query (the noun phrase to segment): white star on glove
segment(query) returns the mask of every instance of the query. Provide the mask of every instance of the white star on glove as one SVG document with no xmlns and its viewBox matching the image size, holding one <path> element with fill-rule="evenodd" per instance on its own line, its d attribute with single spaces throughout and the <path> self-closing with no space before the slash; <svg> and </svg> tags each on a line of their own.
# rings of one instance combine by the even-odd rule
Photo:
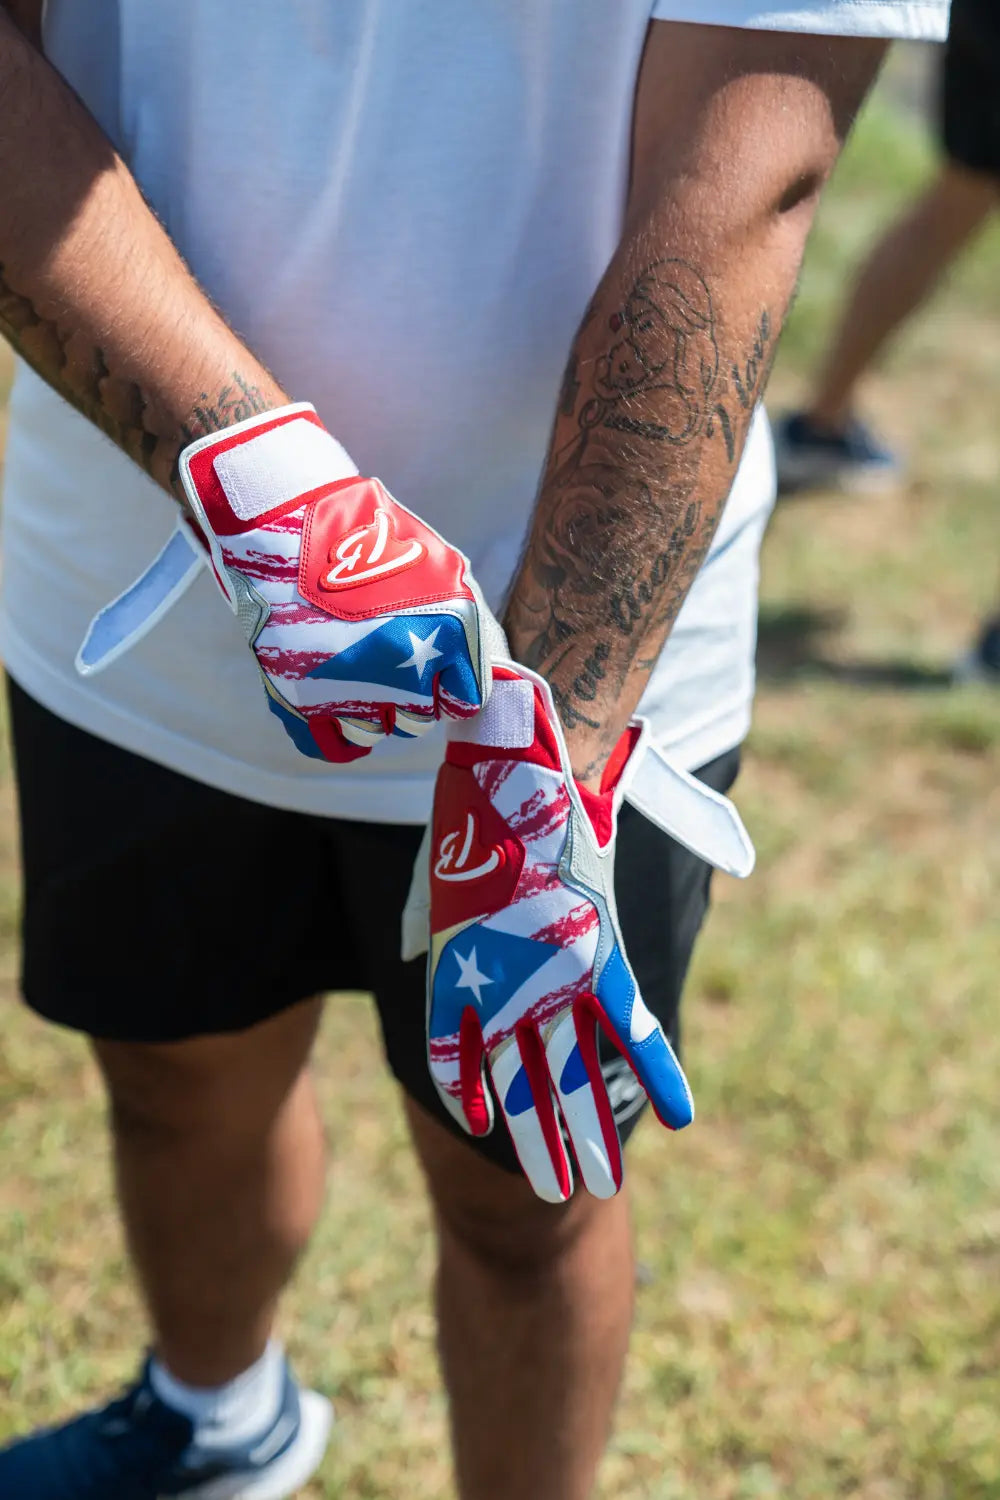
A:
<svg viewBox="0 0 1000 1500">
<path fill-rule="evenodd" d="M 481 991 L 483 986 L 495 982 L 478 969 L 476 949 L 474 945 L 466 959 L 456 952 L 455 956 L 461 972 L 461 978 L 456 982 L 455 989 L 466 988 L 474 993 L 477 1004 L 482 1004 L 482 996 Z"/>
<path fill-rule="evenodd" d="M 399 664 L 397 669 L 401 670 L 412 666 L 418 672 L 418 681 L 421 681 L 427 665 L 433 659 L 442 656 L 442 652 L 434 647 L 434 642 L 440 630 L 440 625 L 424 640 L 411 631 L 407 631 L 413 651 L 411 656 Z"/>
</svg>

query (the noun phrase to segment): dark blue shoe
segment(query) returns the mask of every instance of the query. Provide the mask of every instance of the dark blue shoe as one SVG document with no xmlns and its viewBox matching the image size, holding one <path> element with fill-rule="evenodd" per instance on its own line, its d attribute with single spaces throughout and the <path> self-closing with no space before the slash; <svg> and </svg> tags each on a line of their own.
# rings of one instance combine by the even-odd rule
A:
<svg viewBox="0 0 1000 1500">
<path fill-rule="evenodd" d="M 281 1410 L 271 1429 L 250 1444 L 227 1450 L 203 1449 L 193 1442 L 193 1423 L 164 1404 L 153 1392 L 147 1367 L 139 1383 L 119 1400 L 56 1429 L 42 1430 L 0 1451 L 0 1500 L 214 1500 L 288 1500 L 315 1472 L 325 1451 L 332 1421 L 331 1403 L 317 1393 L 300 1389 L 287 1369 Z"/>
<path fill-rule="evenodd" d="M 804 413 L 794 412 L 774 421 L 773 430 L 779 491 L 790 492 L 822 488 L 835 488 L 857 492 L 871 492 L 886 488 L 898 479 L 902 469 L 898 457 L 882 443 L 866 425 L 854 418 L 841 433 L 833 434 L 815 426 Z"/>
<path fill-rule="evenodd" d="M 1000 687 L 1000 615 L 986 623 L 975 646 L 955 663 L 952 676 L 957 683 L 975 682 L 986 683 Z"/>
</svg>

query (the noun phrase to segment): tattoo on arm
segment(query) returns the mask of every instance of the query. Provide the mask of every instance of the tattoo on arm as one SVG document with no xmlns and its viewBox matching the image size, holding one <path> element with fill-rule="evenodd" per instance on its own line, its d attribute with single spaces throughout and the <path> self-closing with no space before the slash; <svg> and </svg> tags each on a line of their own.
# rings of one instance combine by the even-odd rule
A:
<svg viewBox="0 0 1000 1500">
<path fill-rule="evenodd" d="M 193 439 L 267 410 L 272 404 L 258 387 L 233 370 L 230 381 L 213 395 L 204 392 L 183 420 L 178 421 L 135 379 L 112 372 L 102 349 L 83 336 L 61 326 L 56 318 L 44 315 L 30 298 L 16 291 L 10 283 L 5 265 L 0 261 L 0 334 L 6 337 L 17 353 L 65 398 L 158 482 L 166 482 L 181 499 L 178 462 L 181 450 Z"/>
<path fill-rule="evenodd" d="M 517 656 L 549 679 L 566 730 L 594 730 L 598 753 L 578 774 L 590 775 L 610 750 L 620 725 L 605 722 L 630 674 L 646 676 L 707 551 L 733 477 L 737 458 L 775 352 L 771 316 L 763 310 L 749 347 L 726 354 L 711 292 L 702 274 L 682 259 L 659 259 L 641 271 L 620 306 L 596 297 L 582 326 L 564 378 L 551 450 L 528 547 L 507 615 Z"/>
<path fill-rule="evenodd" d="M 258 386 L 249 384 L 237 371 L 232 371 L 230 383 L 223 386 L 213 401 L 207 392 L 202 392 L 199 402 L 195 404 L 188 420 L 180 425 L 176 450 L 170 472 L 170 487 L 179 498 L 187 504 L 179 476 L 180 454 L 186 446 L 197 438 L 218 431 L 266 411 L 273 406 L 273 401 L 267 399 Z"/>
</svg>

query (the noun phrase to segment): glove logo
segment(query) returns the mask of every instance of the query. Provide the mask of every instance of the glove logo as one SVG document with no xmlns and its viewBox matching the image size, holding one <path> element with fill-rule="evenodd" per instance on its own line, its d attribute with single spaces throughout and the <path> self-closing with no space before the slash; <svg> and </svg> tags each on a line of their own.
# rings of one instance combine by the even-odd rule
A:
<svg viewBox="0 0 1000 1500">
<path fill-rule="evenodd" d="M 381 506 L 376 506 L 372 521 L 349 532 L 329 553 L 329 562 L 333 564 L 318 580 L 320 588 L 331 591 L 351 587 L 403 571 L 419 562 L 427 550 L 416 538 L 400 543 L 395 536 L 389 511 Z"/>
<path fill-rule="evenodd" d="M 466 814 L 466 828 L 447 832 L 441 839 L 438 848 L 438 857 L 434 866 L 434 876 L 442 881 L 461 882 L 479 879 L 495 871 L 504 859 L 503 850 L 495 844 L 488 854 L 483 846 L 478 843 L 476 823 L 473 811 Z M 471 864 L 469 859 L 478 859 L 478 863 Z"/>
</svg>

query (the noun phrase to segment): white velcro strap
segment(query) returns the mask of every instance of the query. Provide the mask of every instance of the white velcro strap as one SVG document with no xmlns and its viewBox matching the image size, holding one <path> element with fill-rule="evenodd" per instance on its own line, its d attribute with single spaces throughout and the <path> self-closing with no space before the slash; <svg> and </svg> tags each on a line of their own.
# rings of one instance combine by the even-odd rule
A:
<svg viewBox="0 0 1000 1500">
<path fill-rule="evenodd" d="M 534 691 L 532 683 L 523 677 L 495 679 L 487 706 L 472 718 L 455 721 L 449 728 L 449 739 L 502 749 L 527 749 L 533 744 L 535 736 L 534 703 Z"/>
<path fill-rule="evenodd" d="M 358 475 L 357 468 L 343 447 L 329 432 L 303 417 L 284 423 L 221 452 L 214 460 L 214 469 L 235 515 L 241 520 L 248 521 L 293 499 L 326 485 Z"/>
<path fill-rule="evenodd" d="M 656 745 L 647 740 L 645 751 L 638 762 L 625 791 L 625 798 L 657 826 L 701 858 L 727 873 L 743 879 L 750 874 L 755 864 L 755 850 L 737 810 L 729 800 L 688 773 L 672 765 Z"/>
<path fill-rule="evenodd" d="M 207 563 L 207 554 L 188 524 L 181 519 L 160 552 L 139 578 L 93 618 L 75 659 L 76 670 L 84 677 L 101 671 L 133 647 L 160 621 L 187 590 Z"/>
</svg>

